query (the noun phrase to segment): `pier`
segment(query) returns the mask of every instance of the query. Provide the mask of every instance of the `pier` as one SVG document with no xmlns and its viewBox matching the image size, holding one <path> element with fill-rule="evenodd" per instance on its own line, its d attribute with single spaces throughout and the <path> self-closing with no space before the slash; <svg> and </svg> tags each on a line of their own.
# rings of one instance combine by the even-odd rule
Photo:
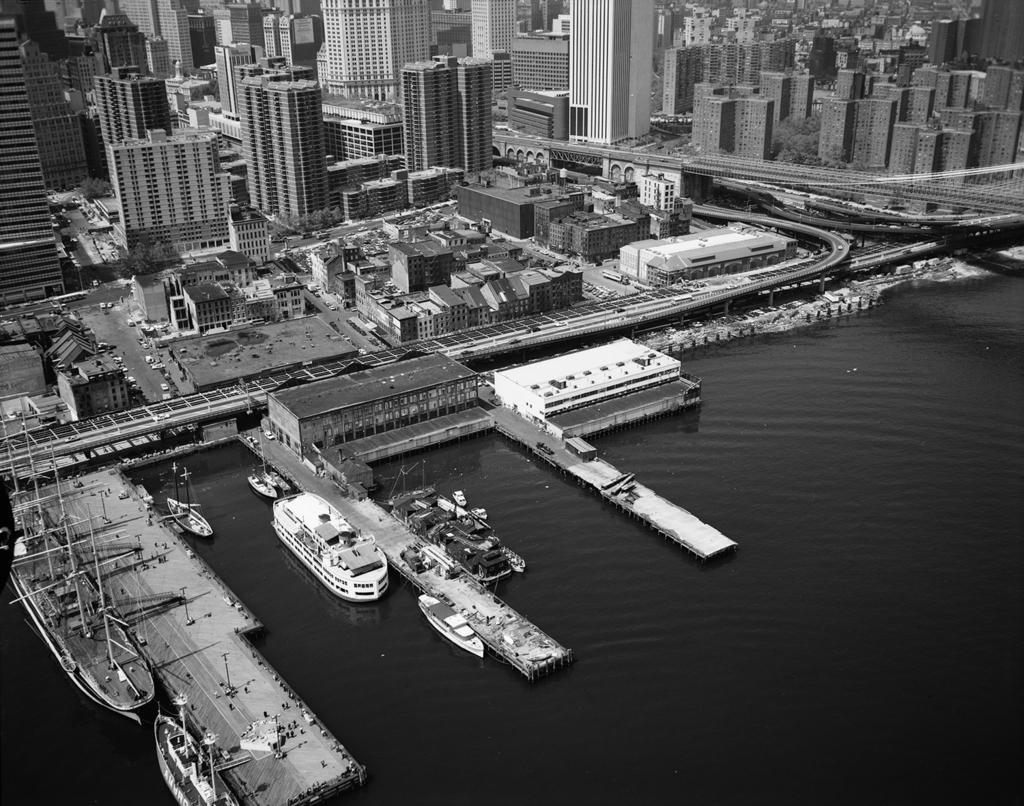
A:
<svg viewBox="0 0 1024 806">
<path fill-rule="evenodd" d="M 134 541 L 141 549 L 131 565 L 116 568 L 103 580 L 169 697 L 182 693 L 188 697 L 188 717 L 199 730 L 215 733 L 221 753 L 221 774 L 244 806 L 296 806 L 316 802 L 365 782 L 366 772 L 245 638 L 261 629 L 260 623 L 161 517 L 147 506 L 140 493 L 119 470 L 104 470 L 82 477 L 82 488 L 66 486 L 65 507 L 72 517 L 91 518 L 100 529 L 96 536 L 115 531 Z"/>
<path fill-rule="evenodd" d="M 573 478 L 581 485 L 590 489 L 621 511 L 639 520 L 650 528 L 702 560 L 710 559 L 736 548 L 736 543 L 689 512 L 636 481 L 634 473 L 624 473 L 605 461 L 597 459 L 585 460 L 569 450 L 560 438 L 508 409 L 500 406 L 491 411 L 497 431 L 510 440 L 520 445 L 548 464 Z"/>
<path fill-rule="evenodd" d="M 512 666 L 529 680 L 535 680 L 572 663 L 574 659 L 571 649 L 564 647 L 498 598 L 482 584 L 464 574 L 452 579 L 445 579 L 431 571 L 414 572 L 401 557 L 401 551 L 422 541 L 401 522 L 371 500 L 356 501 L 342 496 L 339 488 L 330 480 L 317 476 L 297 457 L 276 441 L 264 441 L 263 446 L 268 463 L 302 490 L 317 494 L 331 502 L 355 528 L 374 537 L 388 559 L 390 566 L 418 590 L 447 602 L 466 617 L 493 655 Z"/>
</svg>

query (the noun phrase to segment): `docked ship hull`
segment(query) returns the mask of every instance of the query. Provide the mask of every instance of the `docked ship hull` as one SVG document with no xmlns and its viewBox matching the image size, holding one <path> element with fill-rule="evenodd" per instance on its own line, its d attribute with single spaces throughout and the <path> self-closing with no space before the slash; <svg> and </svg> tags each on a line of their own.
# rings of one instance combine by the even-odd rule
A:
<svg viewBox="0 0 1024 806">
<path fill-rule="evenodd" d="M 176 721 L 160 713 L 154 721 L 154 739 L 158 764 L 164 781 L 175 800 L 181 806 L 208 806 L 208 802 L 185 775 L 172 767 L 171 751 L 164 745 L 171 733 L 180 733 L 181 728 Z M 237 801 L 229 794 L 225 785 L 218 776 L 218 797 L 213 803 L 217 806 L 237 806 Z M 190 736 L 190 741 L 195 741 Z"/>
<path fill-rule="evenodd" d="M 268 481 L 265 476 L 261 476 L 254 474 L 247 477 L 247 481 L 252 491 L 263 498 L 273 500 L 279 497 L 277 488 Z"/>
<path fill-rule="evenodd" d="M 276 533 L 281 541 L 302 564 L 310 572 L 331 592 L 337 597 L 349 602 L 357 603 L 377 600 L 386 592 L 388 585 L 388 580 L 386 576 L 379 584 L 373 597 L 349 595 L 339 590 L 335 583 L 327 576 L 320 565 L 311 561 L 296 544 L 296 539 L 292 536 L 275 521 L 273 525 Z"/>
<path fill-rule="evenodd" d="M 37 633 L 75 686 L 88 698 L 95 703 L 141 725 L 140 712 L 153 702 L 156 687 L 151 686 L 144 698 L 128 703 L 106 696 L 98 687 L 98 682 L 83 672 L 81 663 L 76 659 L 71 651 L 65 649 L 41 616 L 29 591 L 14 570 L 10 578 L 13 587 L 25 608 Z M 140 657 L 138 663 L 146 664 L 145 660 Z M 123 640 L 129 640 L 122 632 Z"/>
<path fill-rule="evenodd" d="M 210 538 L 213 534 L 213 530 L 207 520 L 195 510 L 194 506 L 183 503 L 171 498 L 167 498 L 166 502 L 174 521 L 185 531 L 197 537 Z"/>
</svg>

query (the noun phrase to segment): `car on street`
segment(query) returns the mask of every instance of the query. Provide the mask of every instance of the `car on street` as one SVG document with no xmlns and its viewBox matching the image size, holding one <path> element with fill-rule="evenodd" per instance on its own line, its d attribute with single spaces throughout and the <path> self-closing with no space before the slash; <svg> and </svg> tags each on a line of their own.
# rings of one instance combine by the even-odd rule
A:
<svg viewBox="0 0 1024 806">
<path fill-rule="evenodd" d="M 263 433 L 265 438 L 272 441 L 276 439 L 276 437 L 272 431 L 268 430 L 264 430 Z"/>
</svg>

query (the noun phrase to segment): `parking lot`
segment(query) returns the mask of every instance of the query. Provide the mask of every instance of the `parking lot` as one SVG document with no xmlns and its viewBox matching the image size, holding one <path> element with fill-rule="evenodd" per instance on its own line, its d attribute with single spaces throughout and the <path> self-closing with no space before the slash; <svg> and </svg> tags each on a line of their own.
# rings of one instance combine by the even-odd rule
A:
<svg viewBox="0 0 1024 806">
<path fill-rule="evenodd" d="M 168 373 L 165 360 L 167 356 L 166 350 L 159 350 L 150 338 L 145 338 L 139 328 L 130 326 L 128 322 L 130 317 L 127 303 L 115 302 L 112 308 L 90 305 L 80 309 L 83 320 L 94 332 L 98 341 L 117 346 L 109 354 L 122 357 L 122 365 L 126 368 L 128 377 L 133 378 L 146 402 L 160 401 L 165 393 L 178 394 L 177 386 Z M 154 364 L 164 363 L 164 370 L 155 369 L 144 359 L 148 355 L 152 356 Z M 161 389 L 161 384 L 167 384 L 168 390 Z"/>
</svg>

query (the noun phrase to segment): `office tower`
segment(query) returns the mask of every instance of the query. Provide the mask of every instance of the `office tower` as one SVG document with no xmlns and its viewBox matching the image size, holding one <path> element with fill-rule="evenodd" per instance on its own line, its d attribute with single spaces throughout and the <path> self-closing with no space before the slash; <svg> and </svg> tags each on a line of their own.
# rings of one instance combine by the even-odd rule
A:
<svg viewBox="0 0 1024 806">
<path fill-rule="evenodd" d="M 552 24 L 557 16 L 566 12 L 566 0 L 531 0 L 529 25 L 530 31 L 551 31 Z"/>
<path fill-rule="evenodd" d="M 492 93 L 496 96 L 506 90 L 511 86 L 513 79 L 513 72 L 511 56 L 508 52 L 494 52 L 490 59 L 491 65 L 492 87 Z"/>
<path fill-rule="evenodd" d="M 239 117 L 241 121 L 243 154 L 248 166 L 248 184 L 252 205 L 268 214 L 307 215 L 327 207 L 327 186 L 320 88 L 317 82 L 309 80 L 290 80 L 285 76 L 277 74 L 247 77 L 241 80 L 237 97 Z"/>
<path fill-rule="evenodd" d="M 515 0 L 472 0 L 472 55 L 477 58 L 492 59 L 495 52 L 509 52 L 516 32 L 516 17 Z"/>
<path fill-rule="evenodd" d="M 288 65 L 299 65 L 311 68 L 316 76 L 317 58 L 318 52 L 323 43 L 323 24 L 321 18 L 317 16 L 304 17 L 284 14 L 280 12 L 271 12 L 263 16 L 263 42 L 266 57 L 281 56 Z"/>
<path fill-rule="evenodd" d="M 260 50 L 250 45 L 216 45 L 214 49 L 218 86 L 218 99 L 221 103 L 222 111 L 227 115 L 238 116 L 237 101 L 240 81 L 238 73 L 238 67 L 255 63 L 260 57 Z"/>
<path fill-rule="evenodd" d="M 513 38 L 511 56 L 512 72 L 512 83 L 522 90 L 541 91 L 567 90 L 569 85 L 569 37 L 548 34 Z"/>
<path fill-rule="evenodd" d="M 119 0 L 118 5 L 121 14 L 126 15 L 138 28 L 145 35 L 151 36 L 159 34 L 159 16 L 156 7 L 158 0 Z"/>
<path fill-rule="evenodd" d="M 146 40 L 146 61 L 148 73 L 154 77 L 167 79 L 172 73 L 172 68 L 167 41 L 162 37 L 151 37 Z"/>
<path fill-rule="evenodd" d="M 797 120 L 802 120 L 810 116 L 813 98 L 814 80 L 808 73 L 793 73 L 762 71 L 759 82 L 761 97 L 775 101 L 775 122 L 792 117 Z"/>
<path fill-rule="evenodd" d="M 673 47 L 675 35 L 676 12 L 671 8 L 659 3 L 655 8 L 654 15 L 653 44 L 655 52 L 660 51 Z"/>
<path fill-rule="evenodd" d="M 103 141 L 108 145 L 128 139 L 143 139 L 150 129 L 163 129 L 170 134 L 171 124 L 165 81 L 141 75 L 138 71 L 131 68 L 114 68 L 110 75 L 96 76 L 94 80 L 94 99 L 98 113 Z"/>
<path fill-rule="evenodd" d="M 982 57 L 1012 62 L 1024 58 L 1024 12 L 1020 0 L 984 0 L 981 17 L 979 53 Z"/>
<path fill-rule="evenodd" d="M 21 55 L 29 106 L 45 185 L 51 190 L 76 187 L 88 173 L 80 123 L 65 99 L 63 86 L 57 65 L 30 40 L 21 44 Z"/>
<path fill-rule="evenodd" d="M 707 153 L 723 153 L 757 159 L 768 159 L 770 155 L 775 115 L 775 104 L 774 100 L 755 97 L 737 97 L 731 93 L 727 95 L 715 95 L 701 99 L 701 103 L 696 104 L 693 123 L 693 142 Z"/>
<path fill-rule="evenodd" d="M 653 6 L 649 0 L 593 0 L 573 5 L 570 49 L 570 138 L 608 144 L 644 136 L 650 130 L 650 99 L 652 75 L 650 33 L 653 23 Z"/>
<path fill-rule="evenodd" d="M 93 30 L 93 36 L 102 64 L 102 72 L 109 73 L 113 68 L 132 66 L 144 70 L 147 64 L 145 48 L 145 36 L 126 14 L 111 14 L 104 10 L 97 25 Z"/>
<path fill-rule="evenodd" d="M 167 42 L 168 56 L 171 63 L 180 62 L 182 69 L 187 72 L 194 68 L 187 8 L 177 0 L 121 0 L 119 4 L 121 13 L 127 16 L 146 37 L 162 36 Z"/>
<path fill-rule="evenodd" d="M 455 9 L 431 9 L 431 51 L 437 55 L 453 55 L 459 57 L 469 56 L 472 52 L 472 15 L 470 11 Z"/>
<path fill-rule="evenodd" d="M 430 56 L 430 18 L 428 0 L 323 0 L 322 5 L 326 55 L 325 74 L 320 77 L 328 92 L 348 97 L 359 97 L 384 100 L 394 96 L 400 91 L 401 71 L 404 64 L 427 60 Z"/>
<path fill-rule="evenodd" d="M 226 6 L 229 16 L 231 35 L 230 44 L 249 44 L 262 46 L 264 41 L 263 24 L 263 10 L 260 5 L 253 3 L 231 3 Z"/>
<path fill-rule="evenodd" d="M 60 265 L 52 228 L 41 166 L 31 116 L 24 69 L 22 65 L 20 23 L 13 17 L 0 15 L 0 95 L 4 100 L 0 106 L 0 191 L 0 303 L 5 304 L 62 293 L 64 289 Z"/>
<path fill-rule="evenodd" d="M 437 57 L 432 61 L 409 64 L 402 70 L 406 167 L 413 172 L 433 167 L 460 167 L 468 174 L 490 169 L 492 162 L 491 103 L 491 65 L 489 61 L 475 58 L 457 60 L 453 57 Z"/>
<path fill-rule="evenodd" d="M 179 253 L 222 246 L 229 240 L 228 225 L 230 184 L 229 175 L 219 169 L 218 133 L 179 128 L 172 137 L 162 130 L 150 131 L 145 138 L 107 144 L 107 156 L 112 184 L 121 207 L 121 216 L 114 229 L 115 236 L 123 247 L 130 248 L 142 238 L 169 242 Z"/>
<path fill-rule="evenodd" d="M 0 0 L 0 15 L 11 15 L 19 18 L 19 30 L 24 37 L 37 43 L 42 51 L 52 59 L 57 60 L 66 58 L 68 54 L 66 38 L 56 21 L 56 15 L 45 6 L 44 0 Z"/>
<path fill-rule="evenodd" d="M 207 65 L 215 62 L 214 49 L 216 42 L 215 18 L 201 10 L 199 14 L 188 14 L 189 30 L 194 66 Z"/>
</svg>

